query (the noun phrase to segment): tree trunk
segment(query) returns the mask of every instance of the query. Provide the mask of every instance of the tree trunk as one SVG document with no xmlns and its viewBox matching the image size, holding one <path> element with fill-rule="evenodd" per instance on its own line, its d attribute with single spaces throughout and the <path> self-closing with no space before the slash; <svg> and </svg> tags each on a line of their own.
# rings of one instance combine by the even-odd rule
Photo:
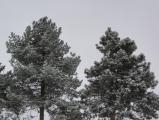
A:
<svg viewBox="0 0 159 120">
<path fill-rule="evenodd" d="M 40 108 L 40 120 L 44 120 L 44 106 L 43 106 L 41 107 Z"/>
<path fill-rule="evenodd" d="M 41 83 L 41 96 L 42 100 L 44 100 L 45 90 L 45 84 L 43 80 Z M 44 104 L 42 102 L 42 105 L 40 107 L 40 120 L 44 120 Z"/>
<path fill-rule="evenodd" d="M 115 120 L 115 115 L 112 115 L 110 119 L 111 120 Z"/>
</svg>

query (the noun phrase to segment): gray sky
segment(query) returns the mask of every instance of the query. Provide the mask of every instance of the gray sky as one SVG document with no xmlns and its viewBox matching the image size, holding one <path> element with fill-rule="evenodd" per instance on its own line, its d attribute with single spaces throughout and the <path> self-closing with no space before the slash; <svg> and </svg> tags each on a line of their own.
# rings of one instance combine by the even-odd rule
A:
<svg viewBox="0 0 159 120">
<path fill-rule="evenodd" d="M 159 40 L 159 1 L 157 0 L 0 0 L 0 43 L 0 52 L 1 56 L 0 58 L 0 62 L 7 66 L 7 70 L 11 68 L 8 62 L 10 58 L 6 53 L 5 43 L 8 39 L 10 32 L 14 32 L 17 34 L 22 34 L 26 26 L 31 24 L 33 20 L 37 20 L 43 16 L 47 16 L 52 19 L 52 21 L 56 22 L 57 26 L 62 27 L 63 34 L 62 32 L 61 38 L 71 46 L 71 50 L 81 56 L 82 61 L 79 67 L 78 71 L 80 78 L 85 79 L 83 73 L 84 69 L 92 65 L 93 65 L 93 61 L 100 59 L 100 53 L 95 49 L 95 44 L 99 42 L 100 38 L 104 33 L 108 26 L 109 27 L 118 32 L 121 38 L 129 37 L 133 39 L 136 43 L 138 47 L 137 53 L 141 52 L 145 54 L 147 61 L 151 61 L 151 69 L 155 74 L 157 79 L 159 79 L 159 68 L 158 64 L 159 58 L 159 46 L 158 48 Z M 159 89 L 155 91 L 158 92 Z"/>
</svg>

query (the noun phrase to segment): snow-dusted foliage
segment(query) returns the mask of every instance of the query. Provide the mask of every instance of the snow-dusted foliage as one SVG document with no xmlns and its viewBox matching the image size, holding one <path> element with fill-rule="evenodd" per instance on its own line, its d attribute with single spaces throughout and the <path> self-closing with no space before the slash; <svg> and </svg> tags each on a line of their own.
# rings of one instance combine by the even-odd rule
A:
<svg viewBox="0 0 159 120">
<path fill-rule="evenodd" d="M 51 117 L 51 120 L 90 120 L 88 116 L 88 114 L 86 110 L 86 107 L 81 104 L 77 101 L 71 100 L 73 101 L 58 101 L 57 106 L 55 106 L 49 109 L 52 109 L 47 111 L 52 115 Z"/>
<path fill-rule="evenodd" d="M 60 101 L 63 95 L 64 95 L 70 98 L 77 97 L 76 88 L 80 86 L 81 82 L 77 79 L 76 70 L 80 62 L 80 57 L 74 54 L 69 52 L 70 47 L 62 40 L 59 37 L 61 33 L 61 28 L 57 28 L 56 24 L 54 23 L 45 16 L 37 21 L 33 21 L 32 26 L 28 26 L 22 36 L 17 35 L 12 32 L 7 43 L 8 53 L 10 53 L 12 57 L 10 61 L 13 67 L 14 85 L 14 93 L 17 95 L 22 96 L 23 100 L 22 99 L 24 107 L 36 108 L 40 108 L 40 113 L 43 117 L 44 109 L 47 109 L 55 105 Z M 42 118 L 39 120 L 44 120 Z"/>
<path fill-rule="evenodd" d="M 99 51 L 103 54 L 103 56 L 100 62 L 95 62 L 93 66 L 89 69 L 85 70 L 88 80 L 90 84 L 86 86 L 86 90 L 82 99 L 86 99 L 87 104 L 90 106 L 90 110 L 94 113 L 101 118 L 109 118 L 112 120 L 122 120 L 127 118 L 131 120 L 143 120 L 155 118 L 159 118 L 156 111 L 159 110 L 159 97 L 153 92 L 149 90 L 152 89 L 157 85 L 157 81 L 155 80 L 154 73 L 150 71 L 150 63 L 145 61 L 145 57 L 143 54 L 135 55 L 133 53 L 137 48 L 135 42 L 129 38 L 120 39 L 117 32 L 113 31 L 109 28 L 96 46 Z"/>
<path fill-rule="evenodd" d="M 7 91 L 9 84 L 8 80 L 6 78 L 7 76 L 1 72 L 4 70 L 5 66 L 2 66 L 0 62 L 0 112 L 2 108 L 5 107 L 4 105 L 6 101 L 7 97 Z"/>
</svg>

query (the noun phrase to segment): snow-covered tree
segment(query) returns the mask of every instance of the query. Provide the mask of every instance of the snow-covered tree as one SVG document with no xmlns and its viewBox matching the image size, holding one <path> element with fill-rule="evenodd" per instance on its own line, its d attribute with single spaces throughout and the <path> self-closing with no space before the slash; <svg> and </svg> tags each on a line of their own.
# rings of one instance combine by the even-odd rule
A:
<svg viewBox="0 0 159 120">
<path fill-rule="evenodd" d="M 145 61 L 145 56 L 142 54 L 136 55 L 132 53 L 137 49 L 137 47 L 134 41 L 129 38 L 120 39 L 117 32 L 113 31 L 109 28 L 104 35 L 96 46 L 96 47 L 103 55 L 103 56 L 100 62 L 95 62 L 93 66 L 89 69 L 85 69 L 86 76 L 90 84 L 86 88 L 85 96 L 83 96 L 83 100 L 84 98 L 90 106 L 90 110 L 94 113 L 101 118 L 108 118 L 111 120 L 121 120 L 125 119 L 136 120 L 146 120 L 154 118 L 158 118 L 157 110 L 159 110 L 159 97 L 151 90 L 157 85 L 157 81 L 155 79 L 154 73 L 150 71 L 150 63 Z"/>
<path fill-rule="evenodd" d="M 47 17 L 43 17 L 37 21 L 34 21 L 31 26 L 28 26 L 22 36 L 11 33 L 11 34 L 7 43 L 8 53 L 12 54 L 10 62 L 13 67 L 13 73 L 15 84 L 15 93 L 23 98 L 24 106 L 26 107 L 30 107 L 33 109 L 39 108 L 40 114 L 40 120 L 44 120 L 44 110 L 52 106 L 57 105 L 58 101 L 62 101 L 64 97 L 71 98 L 77 95 L 76 88 L 80 86 L 81 82 L 77 79 L 76 70 L 80 62 L 80 57 L 75 55 L 74 53 L 69 52 L 70 47 L 62 40 L 59 37 L 61 33 L 61 28 L 58 28 L 55 23 L 54 23 L 49 19 Z"/>
</svg>

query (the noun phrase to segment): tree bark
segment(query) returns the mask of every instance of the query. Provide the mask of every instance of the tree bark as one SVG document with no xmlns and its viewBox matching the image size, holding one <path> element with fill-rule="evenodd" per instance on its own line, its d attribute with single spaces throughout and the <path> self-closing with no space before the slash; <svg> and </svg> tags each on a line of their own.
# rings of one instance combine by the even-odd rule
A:
<svg viewBox="0 0 159 120">
<path fill-rule="evenodd" d="M 41 83 L 41 96 L 42 100 L 44 100 L 45 90 L 45 84 L 43 80 Z M 44 104 L 42 102 L 42 105 L 40 107 L 40 120 L 44 120 Z"/>
<path fill-rule="evenodd" d="M 112 115 L 110 119 L 111 120 L 115 120 L 115 115 Z"/>
<path fill-rule="evenodd" d="M 44 106 L 43 106 L 41 107 L 40 108 L 40 120 L 44 120 Z"/>
<path fill-rule="evenodd" d="M 111 116 L 110 120 L 115 120 L 115 113 L 114 111 L 111 115 Z"/>
</svg>

